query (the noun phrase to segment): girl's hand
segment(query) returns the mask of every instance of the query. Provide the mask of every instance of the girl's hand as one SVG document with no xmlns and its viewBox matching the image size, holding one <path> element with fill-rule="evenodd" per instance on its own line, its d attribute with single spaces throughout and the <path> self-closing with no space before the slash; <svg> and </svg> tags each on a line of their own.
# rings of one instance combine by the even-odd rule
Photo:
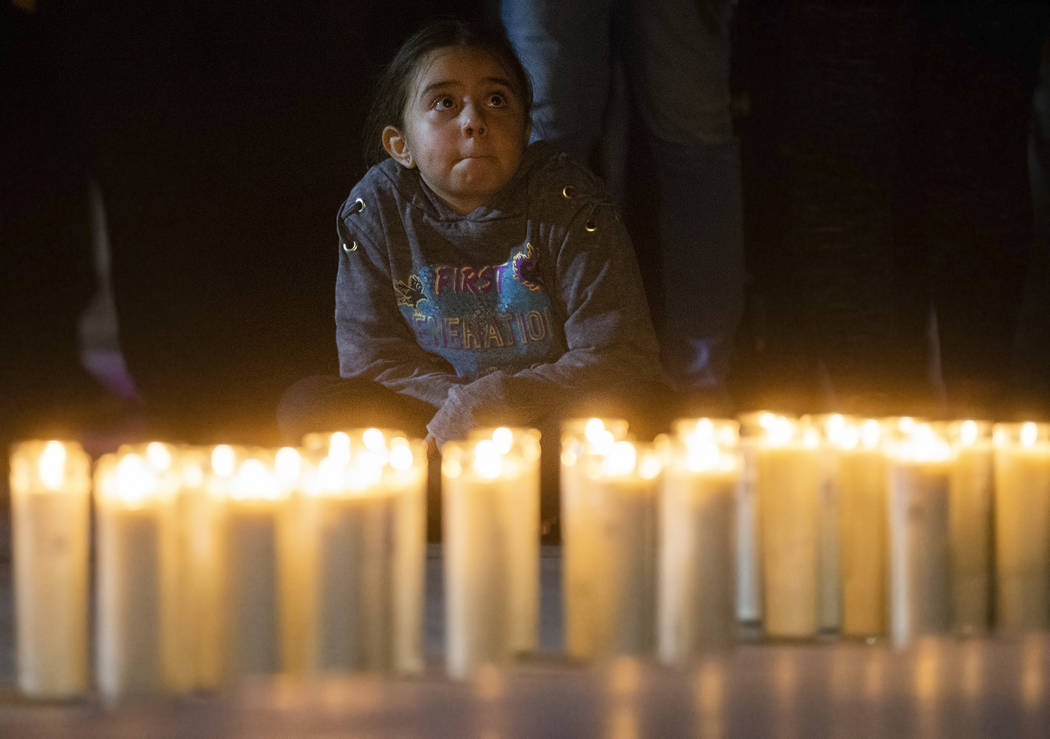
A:
<svg viewBox="0 0 1050 739">
<path fill-rule="evenodd" d="M 432 435 L 428 433 L 424 440 L 428 458 L 432 458 L 440 456 L 440 453 L 437 441 Z"/>
</svg>

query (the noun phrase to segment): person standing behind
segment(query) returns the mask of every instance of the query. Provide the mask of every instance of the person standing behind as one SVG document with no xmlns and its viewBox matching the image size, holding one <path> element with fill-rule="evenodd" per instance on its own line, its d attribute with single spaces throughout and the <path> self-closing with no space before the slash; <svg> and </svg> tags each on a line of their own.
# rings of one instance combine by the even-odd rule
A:
<svg viewBox="0 0 1050 739">
<path fill-rule="evenodd" d="M 532 139 L 544 138 L 586 164 L 591 161 L 601 138 L 617 63 L 625 69 L 632 106 L 644 125 L 658 180 L 659 254 L 660 284 L 648 286 L 650 295 L 660 298 L 653 307 L 660 335 L 664 365 L 680 392 L 724 400 L 734 337 L 743 313 L 745 272 L 743 256 L 739 148 L 732 126 L 730 83 L 730 29 L 734 2 L 727 0 L 664 0 L 658 3 L 606 0 L 501 0 L 500 14 L 512 44 L 533 78 L 536 91 Z M 635 244 L 642 248 L 643 240 L 635 233 Z"/>
</svg>

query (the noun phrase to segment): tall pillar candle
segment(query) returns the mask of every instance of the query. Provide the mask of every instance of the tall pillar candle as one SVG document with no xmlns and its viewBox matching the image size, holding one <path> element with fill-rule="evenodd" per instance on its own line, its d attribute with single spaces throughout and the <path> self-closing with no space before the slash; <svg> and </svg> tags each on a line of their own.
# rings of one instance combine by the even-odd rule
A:
<svg viewBox="0 0 1050 739">
<path fill-rule="evenodd" d="M 733 529 L 735 500 L 740 467 L 736 421 L 700 419 L 676 424 L 676 433 L 671 440 L 660 496 L 660 511 L 658 573 L 658 653 L 661 660 L 670 663 L 685 663 L 703 653 L 728 647 L 733 641 L 735 622 Z"/>
<path fill-rule="evenodd" d="M 992 510 L 994 489 L 992 424 L 970 420 L 950 424 L 948 431 L 955 453 L 950 479 L 949 526 L 951 539 L 953 628 L 956 633 L 964 635 L 983 635 L 988 631 L 991 611 L 992 577 Z"/>
<path fill-rule="evenodd" d="M 738 621 L 747 624 L 757 624 L 761 621 L 762 605 L 762 589 L 758 539 L 758 515 L 756 491 L 757 464 L 756 453 L 766 428 L 776 414 L 768 411 L 748 412 L 740 416 L 741 483 L 737 491 L 734 528 L 735 532 L 736 576 L 736 611 Z"/>
<path fill-rule="evenodd" d="M 563 597 L 563 617 L 566 652 L 573 658 L 585 659 L 595 654 L 594 633 L 591 623 L 593 611 L 591 592 L 594 586 L 594 574 L 602 565 L 597 560 L 601 546 L 602 533 L 595 528 L 593 522 L 597 520 L 596 500 L 585 481 L 584 468 L 590 459 L 603 456 L 610 451 L 614 443 L 625 439 L 629 425 L 624 420 L 591 418 L 568 420 L 562 427 L 560 470 L 560 495 L 562 530 L 562 593 L 576 593 L 574 598 Z"/>
<path fill-rule="evenodd" d="M 177 674 L 180 646 L 177 642 L 174 579 L 175 551 L 173 506 L 175 487 L 172 475 L 159 472 L 137 453 L 104 455 L 99 461 L 95 474 L 97 554 L 96 606 L 97 610 L 96 675 L 99 692 L 109 700 L 129 695 L 145 695 L 178 690 L 182 687 Z"/>
<path fill-rule="evenodd" d="M 522 477 L 517 494 L 520 500 L 518 511 L 520 517 L 511 531 L 511 569 L 509 573 L 511 590 L 511 638 L 514 651 L 521 653 L 535 652 L 538 646 L 539 616 L 540 471 L 540 432 L 536 429 L 499 427 L 478 429 L 470 435 L 470 440 L 477 441 L 487 438 L 492 440 L 501 454 L 514 456 L 521 465 Z"/>
<path fill-rule="evenodd" d="M 756 481 L 762 574 L 763 632 L 768 638 L 807 639 L 817 636 L 821 623 L 820 510 L 822 467 L 819 432 L 789 417 L 777 416 L 771 420 L 756 450 Z"/>
<path fill-rule="evenodd" d="M 280 590 L 278 564 L 279 526 L 288 506 L 289 497 L 274 474 L 271 455 L 258 453 L 241 461 L 235 475 L 224 483 L 224 582 L 222 588 L 226 601 L 225 640 L 227 673 L 232 676 L 249 673 L 273 673 L 280 669 L 281 636 L 280 631 Z"/>
<path fill-rule="evenodd" d="M 577 550 L 587 547 L 581 558 L 591 564 L 589 572 L 577 572 L 574 580 L 567 580 L 563 596 L 570 611 L 585 631 L 588 640 L 569 645 L 571 656 L 577 658 L 607 658 L 622 654 L 647 655 L 655 649 L 657 503 L 662 471 L 662 459 L 656 447 L 619 440 L 604 454 L 584 458 L 581 485 L 577 491 L 581 512 L 590 517 L 566 533 L 568 538 L 585 529 L 589 532 L 583 541 L 565 540 L 565 546 Z"/>
<path fill-rule="evenodd" d="M 19 691 L 35 697 L 69 697 L 85 692 L 88 681 L 88 568 L 91 459 L 75 441 L 24 441 L 13 446 L 10 461 L 16 657 L 16 677 Z"/>
<path fill-rule="evenodd" d="M 919 636 L 946 632 L 950 629 L 951 606 L 951 574 L 949 516 L 949 478 L 953 453 L 942 431 L 930 424 L 920 424 L 911 432 L 890 442 L 888 449 L 888 470 L 889 624 L 891 639 L 896 646 L 906 645 Z"/>
<path fill-rule="evenodd" d="M 845 437 L 851 437 L 858 420 L 854 418 L 835 413 L 813 416 L 811 422 L 821 431 L 822 449 L 822 469 L 819 508 L 821 620 L 821 630 L 825 632 L 838 632 L 841 628 L 841 609 L 840 510 L 841 501 L 840 468 L 843 455 L 842 442 Z"/>
<path fill-rule="evenodd" d="M 1005 634 L 1047 629 L 1050 613 L 1050 424 L 1028 422 L 1021 424 L 996 424 L 994 432 L 995 444 L 995 499 L 996 627 Z"/>
<path fill-rule="evenodd" d="M 309 539 L 315 549 L 312 593 L 316 635 L 311 663 L 315 670 L 418 670 L 421 666 L 422 569 L 424 559 L 426 456 L 422 443 L 399 437 L 377 437 L 372 449 L 355 450 L 346 461 L 326 456 L 311 471 L 304 490 L 304 504 L 311 510 Z"/>
<path fill-rule="evenodd" d="M 881 637 L 887 633 L 886 604 L 887 511 L 886 458 L 882 444 L 884 435 L 881 423 L 875 419 L 866 419 L 852 424 L 834 441 L 838 455 L 837 480 L 839 492 L 839 549 L 841 612 L 841 633 L 845 636 L 861 638 Z"/>
</svg>

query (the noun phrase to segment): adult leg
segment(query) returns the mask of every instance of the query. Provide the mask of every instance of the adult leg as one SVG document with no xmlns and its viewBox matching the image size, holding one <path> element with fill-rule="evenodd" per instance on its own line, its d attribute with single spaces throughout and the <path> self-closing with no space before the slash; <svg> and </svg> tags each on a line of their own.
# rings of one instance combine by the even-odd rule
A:
<svg viewBox="0 0 1050 739">
<path fill-rule="evenodd" d="M 501 0 L 500 15 L 508 36 L 533 82 L 534 98 L 532 140 L 545 139 L 583 163 L 590 164 L 601 136 L 611 77 L 610 46 L 610 0 Z"/>
<path fill-rule="evenodd" d="M 659 190 L 659 255 L 662 278 L 661 342 L 666 367 L 681 390 L 723 391 L 734 337 L 743 311 L 744 270 L 739 149 L 732 127 L 729 80 L 731 2 L 712 3 L 709 12 L 692 0 L 655 3 L 631 2 L 628 17 L 627 68 L 630 74 L 632 98 L 648 131 L 656 165 Z M 647 245 L 637 244 L 641 255 Z"/>
</svg>

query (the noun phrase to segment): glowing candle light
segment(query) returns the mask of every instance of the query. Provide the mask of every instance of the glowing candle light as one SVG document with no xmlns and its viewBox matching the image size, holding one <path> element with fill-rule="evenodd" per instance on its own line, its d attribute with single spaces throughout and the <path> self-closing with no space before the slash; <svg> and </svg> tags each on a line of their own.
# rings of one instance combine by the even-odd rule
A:
<svg viewBox="0 0 1050 739">
<path fill-rule="evenodd" d="M 951 424 L 948 428 L 949 438 L 955 449 L 950 481 L 949 522 L 951 539 L 953 628 L 958 634 L 979 635 L 987 633 L 990 616 L 992 580 L 992 511 L 994 487 L 992 432 L 992 424 L 968 420 Z"/>
<path fill-rule="evenodd" d="M 741 481 L 737 493 L 735 511 L 736 599 L 737 619 L 742 623 L 756 625 L 761 620 L 762 600 L 758 537 L 758 518 L 756 488 L 756 452 L 771 425 L 775 424 L 776 414 L 768 411 L 759 411 L 742 414 L 740 418 Z"/>
<path fill-rule="evenodd" d="M 215 478 L 216 493 L 223 496 L 224 506 L 223 529 L 224 546 L 223 591 L 226 601 L 226 619 L 224 637 L 226 650 L 225 661 L 229 676 L 250 673 L 271 673 L 280 670 L 281 635 L 280 630 L 280 587 L 278 558 L 281 520 L 287 515 L 289 494 L 275 474 L 272 454 L 242 450 L 233 476 Z"/>
<path fill-rule="evenodd" d="M 99 691 L 108 699 L 183 689 L 178 639 L 179 612 L 176 606 L 174 503 L 176 481 L 169 471 L 156 469 L 145 456 L 129 452 L 102 456 L 98 463 L 95 474 L 97 550 L 97 625 L 96 676 Z"/>
<path fill-rule="evenodd" d="M 1050 424 L 1027 422 L 1019 424 L 996 424 L 994 430 L 995 454 L 995 539 L 996 623 L 999 631 L 1014 633 L 1047 629 L 1050 610 Z"/>
<path fill-rule="evenodd" d="M 820 510 L 822 467 L 819 430 L 805 423 L 785 416 L 775 416 L 767 420 L 765 434 L 755 448 L 757 498 L 762 572 L 763 632 L 773 638 L 802 639 L 815 637 L 821 624 Z"/>
<path fill-rule="evenodd" d="M 78 443 L 53 440 L 20 442 L 12 447 L 10 464 L 17 685 L 24 694 L 41 697 L 65 697 L 85 692 L 88 678 L 87 621 L 90 458 Z"/>
<path fill-rule="evenodd" d="M 515 530 L 523 520 L 527 522 L 535 514 L 524 509 L 535 507 L 536 499 L 529 489 L 535 482 L 537 456 L 531 443 L 527 452 L 512 446 L 504 454 L 502 445 L 492 438 L 482 438 L 461 443 L 446 444 L 443 453 L 444 528 L 446 621 L 446 660 L 449 673 L 455 676 L 466 676 L 485 664 L 505 662 L 522 643 L 535 642 L 535 635 L 515 626 L 514 608 L 522 594 L 519 588 L 527 576 L 522 574 L 522 544 Z M 535 630 L 535 621 L 527 626 Z"/>
<path fill-rule="evenodd" d="M 583 470 L 587 459 L 608 453 L 615 442 L 626 437 L 629 426 L 625 420 L 592 418 L 569 420 L 562 426 L 560 484 L 562 539 L 563 593 L 575 593 L 573 598 L 563 597 L 563 614 L 566 649 L 569 655 L 576 658 L 586 658 L 594 654 L 591 595 L 595 574 L 602 565 L 597 560 L 600 554 L 602 532 L 595 528 L 598 501 L 584 479 Z"/>
<path fill-rule="evenodd" d="M 348 432 L 347 454 L 327 455 L 306 467 L 302 501 L 309 523 L 298 543 L 309 552 L 310 572 L 304 573 L 304 591 L 310 616 L 307 667 L 315 671 L 380 670 L 416 671 L 421 668 L 421 629 L 425 527 L 426 454 L 422 443 L 375 429 Z"/>
<path fill-rule="evenodd" d="M 736 421 L 700 419 L 676 423 L 660 497 L 659 579 L 658 600 L 658 652 L 663 662 L 685 663 L 706 651 L 725 648 L 731 644 L 735 624 L 733 530 L 734 499 L 739 481 L 738 433 Z"/>
<path fill-rule="evenodd" d="M 890 634 L 895 645 L 906 645 L 920 635 L 941 633 L 949 629 L 951 608 L 950 586 L 951 578 L 949 528 L 949 476 L 954 452 L 941 429 L 931 424 L 921 423 L 898 435 L 888 444 L 888 517 Z"/>
<path fill-rule="evenodd" d="M 655 646 L 656 545 L 657 503 L 663 464 L 659 450 L 652 445 L 635 444 L 626 440 L 613 442 L 604 454 L 595 452 L 583 456 L 575 513 L 581 517 L 565 534 L 564 546 L 576 556 L 575 571 L 564 582 L 567 613 L 572 615 L 576 629 L 567 645 L 570 656 L 581 659 L 610 657 L 619 654 L 648 654 Z M 585 571 L 578 567 L 581 560 L 591 566 Z M 583 532 L 582 541 L 572 538 Z"/>
<path fill-rule="evenodd" d="M 839 552 L 841 607 L 841 633 L 847 636 L 865 638 L 881 636 L 887 632 L 886 607 L 887 500 L 886 459 L 882 444 L 885 434 L 883 426 L 877 419 L 855 419 L 829 440 L 836 450 L 837 460 L 836 476 L 839 493 Z"/>
<path fill-rule="evenodd" d="M 519 499 L 518 511 L 521 516 L 517 523 L 508 533 L 511 538 L 511 569 L 507 574 L 511 582 L 511 637 L 514 651 L 524 653 L 536 651 L 538 643 L 539 619 L 539 554 L 540 532 L 540 433 L 537 429 L 499 427 L 476 429 L 469 437 L 473 442 L 488 438 L 494 443 L 499 454 L 505 456 L 512 455 L 521 462 L 521 477 L 516 495 Z"/>
</svg>

